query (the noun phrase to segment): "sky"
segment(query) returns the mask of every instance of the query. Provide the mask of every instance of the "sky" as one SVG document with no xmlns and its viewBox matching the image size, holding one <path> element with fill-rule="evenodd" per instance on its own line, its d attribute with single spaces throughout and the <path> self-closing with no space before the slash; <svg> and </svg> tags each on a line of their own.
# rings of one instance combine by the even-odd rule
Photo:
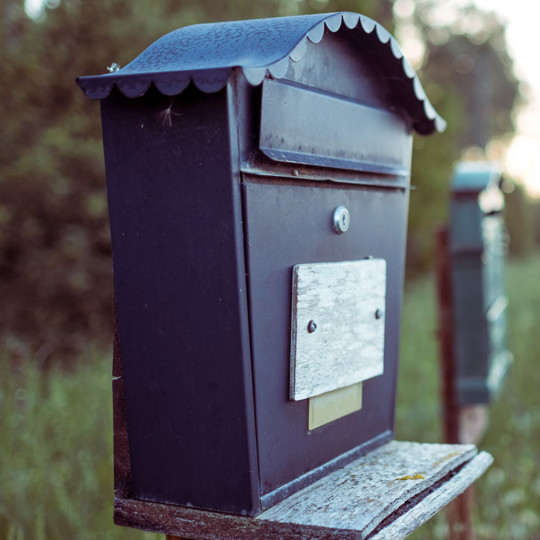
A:
<svg viewBox="0 0 540 540">
<path fill-rule="evenodd" d="M 527 99 L 527 104 L 520 107 L 516 112 L 516 131 L 510 142 L 506 141 L 502 144 L 498 141 L 487 146 L 485 159 L 498 162 L 510 178 L 524 184 L 529 194 L 540 198 L 540 63 L 534 38 L 540 13 L 540 0 L 534 0 L 441 0 L 437 12 L 437 24 L 449 24 L 455 19 L 455 6 L 462 6 L 472 3 L 482 10 L 488 12 L 495 12 L 505 25 L 508 51 L 514 62 L 514 68 L 517 78 L 524 83 L 521 88 Z M 423 47 L 414 34 L 400 33 L 398 28 L 398 40 L 403 48 L 406 57 L 415 65 L 419 66 L 424 54 Z M 396 0 L 394 5 L 397 15 L 405 19 L 411 15 L 416 6 L 415 0 Z M 470 154 L 478 159 L 478 152 Z"/>
<path fill-rule="evenodd" d="M 538 31 L 538 22 L 540 14 L 540 1 L 534 0 L 475 0 L 476 5 L 482 9 L 495 11 L 502 16 L 506 23 L 507 40 L 510 53 L 515 63 L 516 73 L 519 79 L 527 83 L 530 90 L 530 103 L 519 112 L 517 126 L 517 132 L 507 152 L 503 164 L 508 173 L 522 181 L 531 195 L 540 197 L 540 59 L 536 39 Z"/>
</svg>

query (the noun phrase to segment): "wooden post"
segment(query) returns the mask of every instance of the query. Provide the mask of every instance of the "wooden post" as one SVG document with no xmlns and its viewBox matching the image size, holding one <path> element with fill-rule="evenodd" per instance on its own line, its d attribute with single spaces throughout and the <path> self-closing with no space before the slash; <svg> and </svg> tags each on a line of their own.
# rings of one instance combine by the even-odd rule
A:
<svg viewBox="0 0 540 540">
<path fill-rule="evenodd" d="M 459 431 L 459 414 L 455 384 L 455 369 L 453 340 L 454 336 L 452 292 L 449 245 L 450 239 L 448 226 L 439 226 L 436 231 L 436 268 L 438 311 L 439 318 L 438 323 L 438 335 L 440 359 L 440 376 L 444 442 L 453 444 L 458 443 Z"/>
<path fill-rule="evenodd" d="M 443 225 L 438 227 L 436 231 L 436 269 L 437 291 L 439 322 L 438 320 L 438 336 L 440 356 L 440 380 L 444 442 L 455 444 L 459 442 L 460 434 L 460 409 L 457 401 L 455 364 L 454 357 L 454 333 L 451 272 L 450 239 L 449 228 Z M 473 540 L 475 537 L 470 517 L 470 509 L 474 501 L 474 491 L 470 488 L 450 504 L 447 512 L 449 529 L 449 539 L 454 540 Z"/>
</svg>

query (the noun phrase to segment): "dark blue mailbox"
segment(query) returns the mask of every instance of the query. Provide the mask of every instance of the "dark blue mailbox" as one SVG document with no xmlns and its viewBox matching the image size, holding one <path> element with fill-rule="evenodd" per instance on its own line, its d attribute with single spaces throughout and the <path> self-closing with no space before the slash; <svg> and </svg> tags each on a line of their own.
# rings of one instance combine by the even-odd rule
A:
<svg viewBox="0 0 540 540">
<path fill-rule="evenodd" d="M 501 172 L 494 164 L 470 162 L 457 165 L 452 183 L 451 222 L 451 249 L 454 326 L 454 350 L 456 366 L 456 381 L 458 403 L 462 405 L 489 403 L 500 386 L 512 357 L 507 349 L 506 336 L 506 310 L 508 302 L 504 289 L 504 268 L 507 240 L 503 215 L 504 199 L 500 188 Z"/>
<path fill-rule="evenodd" d="M 408 203 L 412 131 L 426 135 L 444 128 L 444 123 L 430 105 L 415 74 L 392 37 L 376 22 L 352 12 L 190 26 L 165 35 L 124 68 L 107 75 L 79 78 L 79 84 L 88 97 L 101 100 L 104 144 L 112 237 L 118 332 L 116 426 L 117 488 L 122 496 L 253 515 L 343 464 L 392 438 Z"/>
</svg>

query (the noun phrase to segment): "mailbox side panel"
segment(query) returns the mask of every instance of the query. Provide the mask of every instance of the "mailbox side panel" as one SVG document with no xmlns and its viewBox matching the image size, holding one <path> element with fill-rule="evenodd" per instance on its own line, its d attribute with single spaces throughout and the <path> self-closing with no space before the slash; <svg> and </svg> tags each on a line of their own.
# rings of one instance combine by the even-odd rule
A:
<svg viewBox="0 0 540 540">
<path fill-rule="evenodd" d="M 259 496 L 243 248 L 240 187 L 232 166 L 226 90 L 210 95 L 191 89 L 172 99 L 151 89 L 143 98 L 128 99 L 115 93 L 102 102 L 102 112 L 120 342 L 125 386 L 127 421 L 134 497 L 251 515 L 259 511 Z"/>
</svg>

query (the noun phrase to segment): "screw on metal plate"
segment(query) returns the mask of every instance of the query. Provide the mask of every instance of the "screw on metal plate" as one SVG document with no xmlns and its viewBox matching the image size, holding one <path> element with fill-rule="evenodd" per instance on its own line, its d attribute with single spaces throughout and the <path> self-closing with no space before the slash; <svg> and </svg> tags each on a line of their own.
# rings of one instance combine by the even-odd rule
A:
<svg viewBox="0 0 540 540">
<path fill-rule="evenodd" d="M 378 320 L 382 318 L 383 316 L 383 311 L 381 309 L 377 309 L 375 312 L 375 318 Z"/>
<path fill-rule="evenodd" d="M 333 227 L 336 233 L 341 234 L 345 232 L 349 229 L 350 223 L 350 215 L 348 210 L 343 206 L 339 206 L 334 210 L 333 221 Z"/>
<path fill-rule="evenodd" d="M 316 323 L 312 320 L 310 320 L 308 324 L 307 329 L 309 333 L 312 333 L 316 331 L 317 327 Z"/>
</svg>

